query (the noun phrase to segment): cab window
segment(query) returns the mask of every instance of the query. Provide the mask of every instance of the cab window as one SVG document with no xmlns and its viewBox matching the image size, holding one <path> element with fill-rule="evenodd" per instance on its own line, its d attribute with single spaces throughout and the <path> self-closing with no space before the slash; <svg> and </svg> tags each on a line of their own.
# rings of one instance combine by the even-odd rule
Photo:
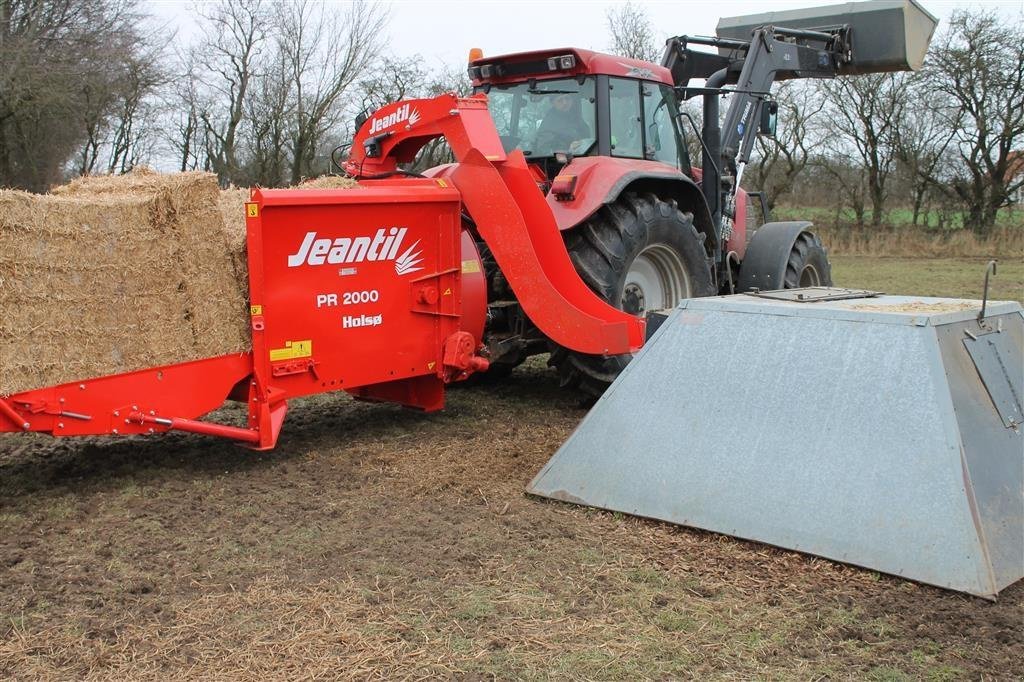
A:
<svg viewBox="0 0 1024 682">
<path fill-rule="evenodd" d="M 644 153 L 640 91 L 641 85 L 639 81 L 613 77 L 609 79 L 610 111 L 611 155 L 619 157 L 644 158 Z"/>
<path fill-rule="evenodd" d="M 570 152 L 577 156 L 589 153 L 596 147 L 596 113 L 593 76 L 581 79 L 556 79 L 506 85 L 496 85 L 487 90 L 489 110 L 505 150 L 521 149 L 526 156 L 532 158 L 553 156 L 557 152 Z"/>
<path fill-rule="evenodd" d="M 645 135 L 645 158 L 662 162 L 679 168 L 681 158 L 686 158 L 686 151 L 680 148 L 681 139 L 678 128 L 678 114 L 675 94 L 669 86 L 650 83 L 644 83 L 642 87 L 643 91 L 644 127 Z M 686 169 L 690 164 L 686 159 Z"/>
</svg>

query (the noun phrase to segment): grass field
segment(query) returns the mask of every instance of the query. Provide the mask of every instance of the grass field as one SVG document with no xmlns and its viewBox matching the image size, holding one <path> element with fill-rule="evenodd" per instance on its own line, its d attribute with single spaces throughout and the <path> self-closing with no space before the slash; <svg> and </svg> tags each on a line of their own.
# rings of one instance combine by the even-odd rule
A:
<svg viewBox="0 0 1024 682">
<path fill-rule="evenodd" d="M 501 383 L 452 390 L 447 410 L 430 416 L 328 395 L 294 401 L 277 451 L 259 454 L 200 436 L 170 435 L 147 439 L 66 441 L 13 435 L 0 437 L 0 679 L 439 679 L 724 679 L 1007 680 L 1024 678 L 1024 582 L 1010 587 L 995 604 L 820 559 L 721 536 L 523 496 L 523 487 L 586 413 L 541 362 L 532 361 Z M 978 295 L 983 264 L 975 261 L 834 257 L 837 283 L 918 294 Z M 1024 267 L 1007 263 L 996 281 L 996 298 L 1020 298 Z M 240 409 L 229 406 L 216 417 L 237 420 Z"/>
<path fill-rule="evenodd" d="M 833 281 L 840 286 L 865 288 L 895 294 L 971 298 L 981 299 L 987 259 L 919 259 L 912 257 L 881 258 L 877 257 L 832 255 Z M 997 276 L 990 278 L 990 299 L 1024 301 L 1024 259 L 1006 259 L 997 264 Z"/>
<path fill-rule="evenodd" d="M 844 209 L 837 214 L 834 208 L 824 207 L 784 206 L 774 208 L 772 220 L 810 220 L 817 224 L 830 225 L 838 220 L 848 224 L 855 222 L 857 214 L 851 209 Z M 1017 206 L 1001 209 L 997 214 L 995 227 L 1021 227 L 1024 222 L 1024 208 Z M 887 225 L 898 228 L 912 226 L 913 212 L 910 208 L 894 208 L 885 212 L 884 221 Z M 920 226 L 938 230 L 943 216 L 937 211 L 928 211 L 917 218 Z M 963 212 L 954 212 L 945 217 L 949 229 L 961 229 L 964 225 L 965 220 Z M 870 219 L 870 207 L 867 208 L 867 218 Z"/>
</svg>

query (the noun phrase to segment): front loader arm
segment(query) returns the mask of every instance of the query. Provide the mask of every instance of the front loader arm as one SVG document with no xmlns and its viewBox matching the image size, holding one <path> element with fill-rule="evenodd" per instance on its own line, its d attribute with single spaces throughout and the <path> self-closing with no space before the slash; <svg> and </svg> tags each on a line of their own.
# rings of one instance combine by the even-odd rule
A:
<svg viewBox="0 0 1024 682">
<path fill-rule="evenodd" d="M 752 29 L 750 40 L 715 37 L 679 36 L 668 40 L 661 64 L 670 71 L 677 90 L 685 100 L 698 94 L 704 97 L 704 132 L 702 138 L 704 153 L 702 187 L 717 230 L 722 230 L 723 221 L 732 221 L 735 216 L 735 200 L 744 168 L 749 159 L 759 130 L 762 111 L 769 103 L 771 85 L 777 80 L 796 78 L 832 78 L 849 55 L 847 26 L 839 26 L 827 31 L 797 30 L 766 25 Z M 723 124 L 719 127 L 719 96 L 730 94 L 729 107 Z M 715 47 L 719 51 L 712 53 L 692 49 L 691 44 Z M 694 79 L 705 79 L 705 87 L 690 87 L 689 82 Z M 721 88 L 722 84 L 735 84 L 732 88 Z"/>
<path fill-rule="evenodd" d="M 766 25 L 753 30 L 750 41 L 716 37 L 680 36 L 669 40 L 661 64 L 669 69 L 677 86 L 685 89 L 692 78 L 707 79 L 721 70 L 726 72 L 725 82 L 735 84 L 734 88 L 720 91 L 731 95 L 729 108 L 722 126 L 721 154 L 728 166 L 747 163 L 758 132 L 761 109 L 770 96 L 770 89 L 775 81 L 799 78 L 833 78 L 849 55 L 847 27 L 841 26 L 825 31 L 800 30 Z M 713 46 L 730 54 L 709 53 L 690 49 L 689 44 Z M 704 93 L 702 88 L 692 88 L 693 93 L 715 96 L 719 93 Z"/>
<path fill-rule="evenodd" d="M 418 151 L 430 140 L 445 137 L 459 165 L 449 178 L 460 191 L 463 202 L 522 307 L 536 326 L 556 343 L 579 352 L 598 355 L 618 355 L 637 351 L 644 341 L 644 321 L 611 306 L 589 289 L 575 271 L 554 218 L 520 151 L 505 153 L 487 107 L 485 94 L 463 99 L 449 94 L 429 99 L 409 100 L 387 105 L 365 120 L 356 135 L 345 170 L 358 179 L 371 179 L 401 173 L 398 164 L 412 161 Z"/>
</svg>

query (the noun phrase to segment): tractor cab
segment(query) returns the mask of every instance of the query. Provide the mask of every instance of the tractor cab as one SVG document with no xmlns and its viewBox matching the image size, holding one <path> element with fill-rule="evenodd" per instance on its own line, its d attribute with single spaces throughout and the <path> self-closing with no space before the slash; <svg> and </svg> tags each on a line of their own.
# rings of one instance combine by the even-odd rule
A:
<svg viewBox="0 0 1024 682">
<path fill-rule="evenodd" d="M 490 112 L 506 152 L 517 148 L 550 179 L 572 158 L 587 156 L 615 157 L 661 162 L 689 174 L 690 164 L 684 137 L 678 123 L 678 106 L 669 71 L 663 67 L 646 62 L 575 49 L 559 49 L 471 60 L 469 71 L 475 93 L 487 93 Z"/>
</svg>

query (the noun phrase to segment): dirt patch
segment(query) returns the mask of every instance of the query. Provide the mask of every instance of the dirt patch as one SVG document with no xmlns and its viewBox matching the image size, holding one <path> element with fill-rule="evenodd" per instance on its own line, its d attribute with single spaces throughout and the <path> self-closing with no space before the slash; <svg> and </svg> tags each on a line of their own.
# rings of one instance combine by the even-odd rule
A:
<svg viewBox="0 0 1024 682">
<path fill-rule="evenodd" d="M 149 439 L 66 441 L 9 436 L 0 439 L 0 675 L 8 677 L 193 677 L 223 679 L 307 676 L 402 679 L 426 677 L 616 679 L 707 678 L 1010 679 L 1024 676 L 1024 584 L 1012 587 L 994 604 L 850 567 L 721 536 L 527 497 L 522 489 L 585 414 L 550 372 L 534 361 L 502 383 L 453 390 L 445 413 L 427 415 L 325 395 L 293 402 L 280 445 L 274 453 L 255 453 L 207 438 L 177 435 Z M 244 414 L 232 406 L 216 416 L 229 421 Z"/>
</svg>

